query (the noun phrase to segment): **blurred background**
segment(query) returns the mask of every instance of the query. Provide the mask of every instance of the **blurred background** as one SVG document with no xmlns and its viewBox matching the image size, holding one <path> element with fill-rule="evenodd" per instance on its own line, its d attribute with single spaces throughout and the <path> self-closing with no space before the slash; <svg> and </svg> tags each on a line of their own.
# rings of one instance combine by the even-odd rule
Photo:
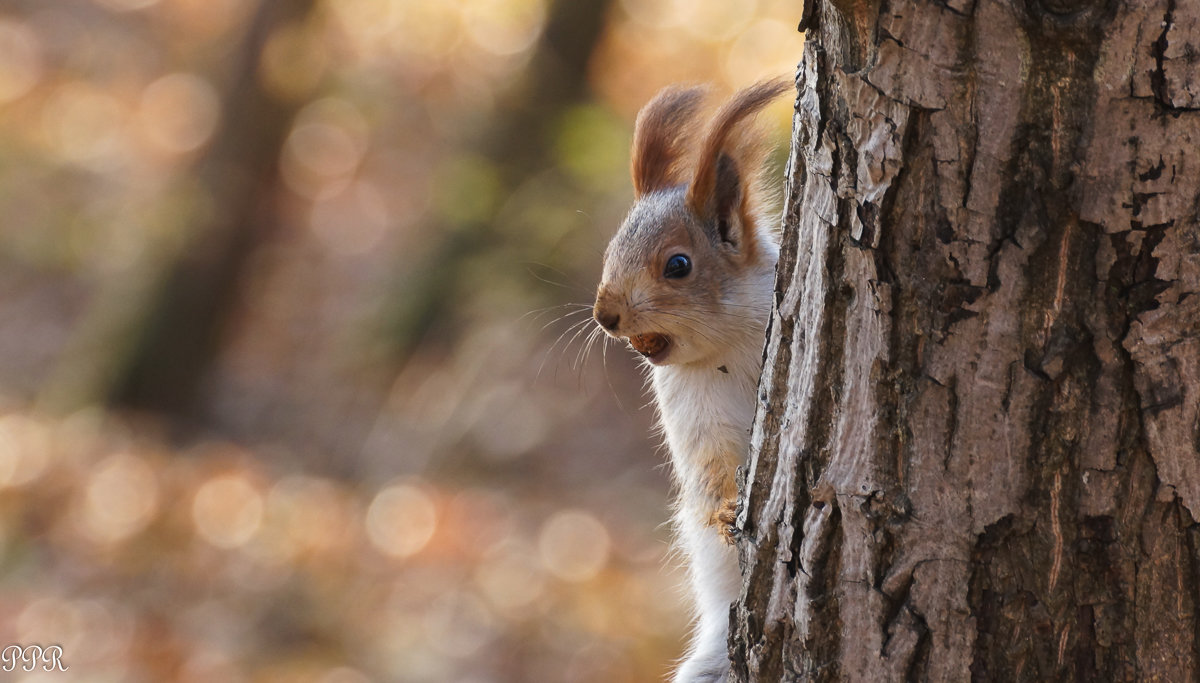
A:
<svg viewBox="0 0 1200 683">
<path fill-rule="evenodd" d="M 667 476 L 637 366 L 624 347 L 583 344 L 602 251 L 632 198 L 627 169 L 632 122 L 638 108 L 666 83 L 708 81 L 725 91 L 792 70 L 801 55 L 800 2 L 759 0 L 5 0 L 0 5 L 0 644 L 61 644 L 68 673 L 2 674 L 12 680 L 151 681 L 653 681 L 667 674 L 688 630 L 683 575 L 669 553 Z M 783 147 L 790 102 L 767 115 Z"/>
</svg>

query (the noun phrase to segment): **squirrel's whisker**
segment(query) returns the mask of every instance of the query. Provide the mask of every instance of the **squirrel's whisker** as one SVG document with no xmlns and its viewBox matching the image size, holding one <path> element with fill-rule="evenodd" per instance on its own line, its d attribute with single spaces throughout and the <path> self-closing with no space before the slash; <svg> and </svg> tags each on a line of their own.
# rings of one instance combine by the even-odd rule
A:
<svg viewBox="0 0 1200 683">
<path fill-rule="evenodd" d="M 554 281 L 544 277 L 533 271 L 530 266 L 536 266 L 553 272 L 565 278 L 570 279 L 570 275 L 563 271 L 538 262 L 526 262 L 526 271 L 537 280 L 560 288 L 575 290 L 587 293 L 590 293 L 590 288 L 580 283 L 574 283 L 566 284 Z"/>
<path fill-rule="evenodd" d="M 553 343 L 548 347 L 544 353 L 535 376 L 535 381 L 540 377 L 546 363 L 550 356 L 563 340 L 568 335 L 590 322 L 590 318 L 586 318 L 573 323 L 560 333 Z M 570 340 L 563 347 L 563 353 L 565 353 L 566 348 L 569 347 Z M 558 376 L 556 371 L 555 376 Z"/>
<path fill-rule="evenodd" d="M 546 307 L 529 311 L 517 318 L 516 322 L 521 322 L 528 318 L 535 324 L 543 315 L 565 308 L 576 308 L 565 315 L 576 314 L 585 310 L 590 310 L 592 306 L 590 304 L 574 303 L 565 303 Z M 553 319 L 550 324 L 559 320 L 563 316 Z M 543 326 L 543 330 L 547 326 Z"/>
<path fill-rule="evenodd" d="M 590 315 L 590 308 L 586 310 L 578 310 L 570 311 L 559 316 L 548 322 L 541 327 L 541 331 L 553 325 L 570 317 L 586 313 Z"/>
<path fill-rule="evenodd" d="M 563 348 L 563 354 L 564 358 L 571 345 L 573 344 L 578 340 L 581 334 L 590 333 L 588 330 L 588 323 L 591 322 L 589 318 L 573 326 L 574 332 Z M 577 366 L 572 364 L 571 369 L 575 370 Z"/>
</svg>

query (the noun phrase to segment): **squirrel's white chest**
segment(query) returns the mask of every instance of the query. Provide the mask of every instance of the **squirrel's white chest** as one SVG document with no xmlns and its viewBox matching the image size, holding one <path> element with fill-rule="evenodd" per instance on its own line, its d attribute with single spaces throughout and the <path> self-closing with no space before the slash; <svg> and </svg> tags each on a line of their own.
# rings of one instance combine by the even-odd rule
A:
<svg viewBox="0 0 1200 683">
<path fill-rule="evenodd" d="M 654 368 L 652 380 L 657 399 L 663 430 L 680 485 L 686 490 L 701 473 L 692 471 L 705 468 L 714 460 L 744 462 L 749 442 L 749 431 L 754 417 L 757 368 L 732 367 L 723 371 L 713 367 L 667 367 Z"/>
</svg>

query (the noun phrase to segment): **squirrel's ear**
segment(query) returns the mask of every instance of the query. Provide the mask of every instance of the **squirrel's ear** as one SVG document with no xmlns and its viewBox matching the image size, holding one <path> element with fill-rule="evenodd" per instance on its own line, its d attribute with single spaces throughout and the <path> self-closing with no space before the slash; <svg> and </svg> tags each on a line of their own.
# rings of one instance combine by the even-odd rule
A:
<svg viewBox="0 0 1200 683">
<path fill-rule="evenodd" d="M 751 217 L 747 201 L 753 201 L 752 195 L 762 157 L 761 144 L 755 135 L 735 135 L 738 124 L 755 114 L 771 101 L 791 87 L 791 81 L 782 78 L 758 83 L 739 92 L 715 114 L 706 132 L 686 199 L 688 208 L 707 224 L 715 225 L 718 238 L 744 248 L 753 237 L 749 232 Z"/>
<path fill-rule="evenodd" d="M 740 232 L 732 229 L 740 220 L 740 211 L 743 195 L 742 176 L 733 158 L 722 152 L 718 157 L 711 205 L 713 213 L 705 218 L 714 219 L 718 238 L 737 246 L 742 242 Z"/>
<path fill-rule="evenodd" d="M 706 92 L 705 88 L 672 86 L 663 90 L 641 109 L 636 120 L 631 161 L 631 170 L 635 196 L 640 197 L 649 192 L 682 183 L 680 176 L 685 165 L 684 153 L 695 132 L 694 118 Z"/>
</svg>

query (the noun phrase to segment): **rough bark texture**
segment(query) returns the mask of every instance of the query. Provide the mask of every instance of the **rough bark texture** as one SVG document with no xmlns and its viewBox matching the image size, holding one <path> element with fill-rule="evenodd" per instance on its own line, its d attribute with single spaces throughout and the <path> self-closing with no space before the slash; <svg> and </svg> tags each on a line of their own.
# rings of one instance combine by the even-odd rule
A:
<svg viewBox="0 0 1200 683">
<path fill-rule="evenodd" d="M 742 514 L 744 591 L 732 614 L 731 652 L 735 681 L 1200 680 L 1200 153 L 1200 3 L 1171 0 L 945 0 L 808 0 L 802 26 L 807 32 L 788 180 L 785 238 Z"/>
</svg>

